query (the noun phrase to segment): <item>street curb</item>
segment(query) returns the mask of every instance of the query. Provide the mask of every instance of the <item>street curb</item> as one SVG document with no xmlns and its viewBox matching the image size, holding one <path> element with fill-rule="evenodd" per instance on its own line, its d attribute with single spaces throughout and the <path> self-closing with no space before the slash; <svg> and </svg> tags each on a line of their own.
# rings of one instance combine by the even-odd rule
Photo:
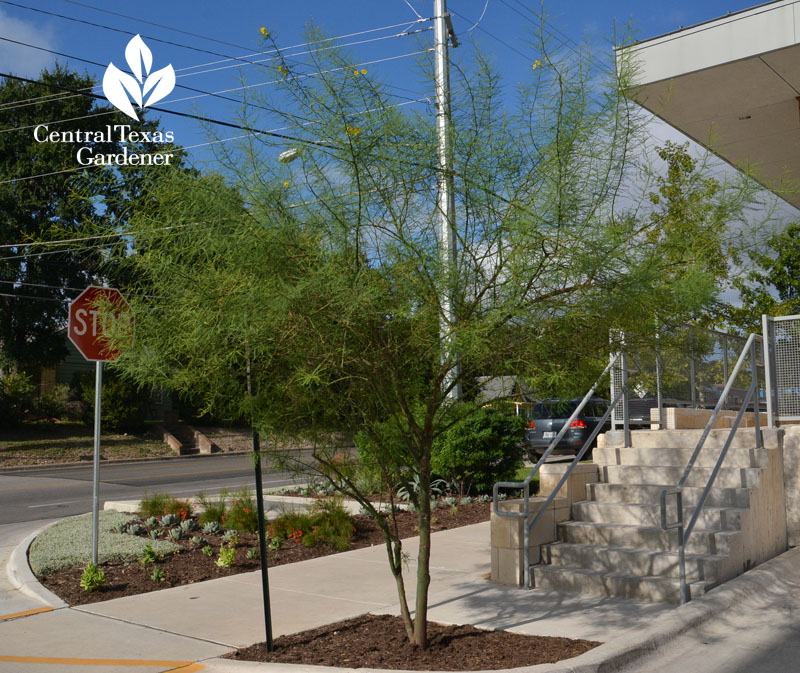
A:
<svg viewBox="0 0 800 673">
<path fill-rule="evenodd" d="M 553 664 L 542 664 L 505 670 L 517 673 L 621 673 L 631 665 L 655 654 L 667 644 L 701 624 L 724 612 L 755 598 L 768 603 L 793 590 L 800 581 L 800 547 L 790 550 L 725 583 L 708 593 L 657 618 L 647 628 L 633 630 L 578 657 Z M 362 668 L 358 669 L 295 664 L 248 662 L 217 658 L 202 661 L 208 673 L 328 673 L 388 673 L 382 669 Z M 420 673 L 407 671 L 392 671 L 392 673 Z M 475 673 L 493 673 L 485 670 Z"/>
<path fill-rule="evenodd" d="M 43 586 L 38 580 L 30 568 L 28 561 L 28 550 L 34 539 L 45 530 L 58 522 L 53 522 L 35 531 L 18 544 L 12 552 L 8 561 L 6 569 L 7 575 L 12 586 L 28 596 L 56 609 L 69 607 L 67 603 Z"/>
<path fill-rule="evenodd" d="M 100 466 L 109 465 L 138 464 L 161 461 L 165 461 L 182 460 L 192 458 L 208 458 L 224 456 L 252 455 L 252 450 L 243 450 L 241 451 L 229 451 L 206 454 L 196 454 L 163 456 L 144 458 L 118 459 L 106 459 L 100 461 Z M 51 463 L 35 465 L 4 467 L 0 467 L 0 473 L 20 472 L 45 469 L 73 467 L 83 466 L 88 467 L 92 467 L 92 460 L 63 463 Z"/>
</svg>

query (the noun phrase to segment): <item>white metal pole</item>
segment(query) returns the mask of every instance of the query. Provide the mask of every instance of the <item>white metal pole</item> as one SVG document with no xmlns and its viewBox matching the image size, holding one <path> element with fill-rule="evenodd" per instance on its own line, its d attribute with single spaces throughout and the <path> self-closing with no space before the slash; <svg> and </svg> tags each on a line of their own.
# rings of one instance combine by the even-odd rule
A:
<svg viewBox="0 0 800 673">
<path fill-rule="evenodd" d="M 773 375 L 771 353 L 771 338 L 769 327 L 770 316 L 762 313 L 762 337 L 763 357 L 765 373 L 765 390 L 768 424 L 769 429 L 775 427 L 774 417 L 773 400 L 772 394 L 773 390 Z"/>
<path fill-rule="evenodd" d="M 438 148 L 439 170 L 437 208 L 440 221 L 440 256 L 445 269 L 446 279 L 442 300 L 442 316 L 440 322 L 441 339 L 444 349 L 442 357 L 456 357 L 451 348 L 452 342 L 451 335 L 456 319 L 453 303 L 453 296 L 455 288 L 456 258 L 455 205 L 453 170 L 453 152 L 450 132 L 451 116 L 449 70 L 447 13 L 446 0 L 434 0 L 436 107 L 436 123 L 438 139 Z M 445 386 L 449 386 L 458 375 L 458 364 L 445 381 Z M 460 396 L 460 382 L 451 388 L 450 397 L 457 400 Z"/>
<path fill-rule="evenodd" d="M 93 481 L 93 509 L 92 532 L 92 563 L 98 564 L 98 535 L 99 527 L 98 523 L 99 509 L 99 479 L 100 445 L 101 407 L 102 375 L 102 362 L 97 360 L 96 365 L 95 400 L 94 429 Z"/>
</svg>

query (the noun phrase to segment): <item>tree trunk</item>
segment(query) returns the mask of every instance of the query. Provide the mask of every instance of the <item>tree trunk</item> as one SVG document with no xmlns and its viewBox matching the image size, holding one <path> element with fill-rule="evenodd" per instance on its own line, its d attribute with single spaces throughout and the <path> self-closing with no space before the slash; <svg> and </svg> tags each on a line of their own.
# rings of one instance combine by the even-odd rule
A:
<svg viewBox="0 0 800 673">
<path fill-rule="evenodd" d="M 420 466 L 420 481 L 418 519 L 420 535 L 417 571 L 416 602 L 416 610 L 413 642 L 422 649 L 426 649 L 428 643 L 427 626 L 428 593 L 430 582 L 431 525 L 430 490 L 430 464 L 428 460 L 423 460 Z"/>
</svg>

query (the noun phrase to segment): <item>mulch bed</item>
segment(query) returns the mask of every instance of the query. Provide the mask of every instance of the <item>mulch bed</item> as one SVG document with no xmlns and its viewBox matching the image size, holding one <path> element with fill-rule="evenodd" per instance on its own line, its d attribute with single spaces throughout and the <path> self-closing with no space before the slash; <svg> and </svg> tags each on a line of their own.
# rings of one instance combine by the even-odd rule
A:
<svg viewBox="0 0 800 673">
<path fill-rule="evenodd" d="M 409 644 L 402 621 L 399 617 L 371 615 L 363 616 L 296 634 L 275 639 L 273 652 L 267 653 L 265 642 L 230 653 L 226 658 L 241 660 L 359 668 L 364 667 L 390 669 L 447 671 L 464 671 L 506 669 L 555 662 L 575 657 L 601 644 L 597 642 L 556 637 L 533 636 L 501 631 L 482 630 L 468 625 L 447 625 L 429 622 L 429 646 L 424 651 Z"/>
<path fill-rule="evenodd" d="M 222 539 L 221 535 L 209 535 L 196 532 L 213 548 L 213 555 L 208 557 L 187 538 L 177 542 L 183 549 L 166 556 L 155 564 L 164 572 L 164 581 L 154 582 L 150 578 L 154 565 L 143 566 L 137 561 L 102 563 L 98 565 L 106 574 L 106 584 L 91 593 L 79 587 L 83 566 L 56 571 L 39 577 L 42 584 L 70 605 L 79 605 L 109 600 L 260 569 L 260 560 L 246 558 L 248 549 L 259 548 L 256 534 L 240 533 L 240 544 L 236 547 L 235 563 L 229 568 L 216 566 Z M 433 532 L 490 520 L 490 503 L 471 503 L 434 511 Z M 337 553 L 335 549 L 326 545 L 309 547 L 289 539 L 277 550 L 268 550 L 268 565 L 272 567 Z M 351 550 L 384 543 L 383 534 L 370 517 L 358 515 L 356 519 L 356 534 L 351 540 Z M 416 514 L 403 512 L 397 515 L 401 538 L 408 538 L 418 535 Z"/>
</svg>

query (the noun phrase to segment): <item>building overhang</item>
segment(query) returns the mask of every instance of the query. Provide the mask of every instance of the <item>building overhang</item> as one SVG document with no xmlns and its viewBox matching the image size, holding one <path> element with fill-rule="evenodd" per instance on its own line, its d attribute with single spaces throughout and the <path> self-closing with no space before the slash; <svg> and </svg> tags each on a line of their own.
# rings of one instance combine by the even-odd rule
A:
<svg viewBox="0 0 800 673">
<path fill-rule="evenodd" d="M 736 167 L 751 174 L 754 179 L 800 209 L 800 7 L 795 0 L 778 0 L 766 4 L 619 49 L 618 58 L 630 58 L 635 68 L 634 82 L 627 95 L 657 116 Z"/>
</svg>

